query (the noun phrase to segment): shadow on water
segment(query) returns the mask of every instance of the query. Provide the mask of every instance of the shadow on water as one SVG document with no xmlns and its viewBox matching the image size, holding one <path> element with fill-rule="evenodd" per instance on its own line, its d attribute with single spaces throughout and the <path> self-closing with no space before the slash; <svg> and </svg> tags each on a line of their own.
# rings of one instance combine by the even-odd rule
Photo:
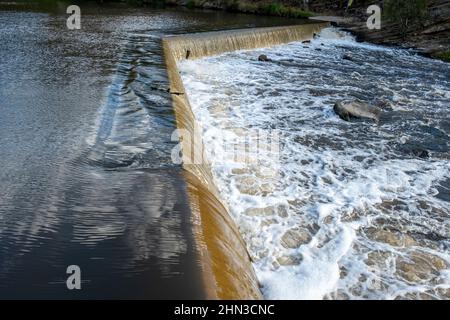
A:
<svg viewBox="0 0 450 320">
<path fill-rule="evenodd" d="M 175 124 L 160 40 L 163 35 L 199 31 L 293 23 L 288 20 L 212 12 L 83 7 L 82 29 L 72 32 L 64 28 L 67 15 L 23 10 L 0 11 L 0 80 L 2 84 L 0 88 L 0 153 L 0 298 L 205 298 L 198 253 L 194 241 L 192 219 L 182 168 L 171 163 L 170 153 L 175 143 L 170 140 Z M 79 264 L 82 274 L 82 290 L 69 291 L 66 287 L 66 267 Z"/>
</svg>

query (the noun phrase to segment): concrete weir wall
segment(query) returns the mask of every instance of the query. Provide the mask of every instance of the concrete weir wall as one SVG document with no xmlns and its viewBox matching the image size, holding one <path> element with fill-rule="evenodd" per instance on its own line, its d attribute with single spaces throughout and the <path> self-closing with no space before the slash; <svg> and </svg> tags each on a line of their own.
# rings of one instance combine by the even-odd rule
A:
<svg viewBox="0 0 450 320">
<path fill-rule="evenodd" d="M 325 23 L 314 23 L 302 25 L 210 32 L 166 37 L 162 39 L 177 125 L 180 132 L 183 166 L 186 170 L 186 178 L 193 217 L 196 227 L 194 231 L 203 272 L 204 283 L 208 299 L 261 299 L 262 297 L 246 246 L 226 206 L 221 200 L 213 178 L 208 160 L 204 156 L 201 130 L 198 128 L 176 64 L 183 59 L 194 59 L 239 50 L 253 49 L 309 39 L 317 32 L 329 25 Z"/>
</svg>

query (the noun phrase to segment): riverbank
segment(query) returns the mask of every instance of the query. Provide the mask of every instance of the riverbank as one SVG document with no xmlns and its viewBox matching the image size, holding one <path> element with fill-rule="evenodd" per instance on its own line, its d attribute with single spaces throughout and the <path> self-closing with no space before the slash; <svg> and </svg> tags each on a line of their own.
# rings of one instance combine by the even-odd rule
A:
<svg viewBox="0 0 450 320">
<path fill-rule="evenodd" d="M 358 40 L 370 42 L 377 44 L 392 46 L 399 46 L 403 48 L 413 48 L 426 55 L 444 60 L 450 61 L 450 13 L 450 0 L 430 0 L 421 19 L 415 20 L 405 28 L 399 23 L 392 20 L 383 13 L 381 30 L 369 30 L 365 24 L 369 16 L 366 12 L 368 5 L 375 4 L 382 6 L 383 1 L 356 1 L 347 11 L 342 1 L 314 0 L 308 1 L 303 1 L 306 5 L 291 1 L 248 0 L 244 1 L 228 0 L 168 0 L 165 4 L 197 8 L 232 11 L 252 14 L 278 16 L 294 18 L 312 18 L 316 16 L 338 17 L 335 24 L 339 27 L 346 29 L 356 35 Z"/>
<path fill-rule="evenodd" d="M 398 46 L 404 48 L 411 48 L 416 50 L 425 55 L 444 60 L 450 62 L 450 1 L 446 0 L 428 0 L 426 9 L 421 13 L 423 17 L 414 21 L 408 26 L 404 26 L 400 23 L 394 22 L 386 16 L 387 7 L 382 14 L 381 26 L 381 30 L 369 30 L 365 24 L 369 16 L 366 12 L 367 6 L 363 4 L 350 9 L 347 13 L 342 14 L 345 18 L 337 21 L 336 26 L 343 28 L 353 33 L 359 41 L 365 41 L 377 44 L 391 46 Z"/>
<path fill-rule="evenodd" d="M 414 1 L 408 2 L 408 10 L 399 5 L 389 8 L 388 1 L 376 1 L 362 0 L 354 1 L 350 7 L 346 8 L 345 1 L 319 0 L 298 1 L 284 0 L 279 1 L 267 0 L 150 0 L 121 0 L 113 1 L 102 0 L 96 2 L 107 3 L 113 2 L 136 6 L 154 6 L 158 7 L 171 6 L 215 10 L 300 19 L 322 17 L 327 20 L 335 20 L 335 25 L 353 33 L 359 41 L 365 41 L 381 45 L 394 46 L 414 49 L 425 55 L 450 62 L 450 0 L 428 0 L 425 5 L 423 1 Z M 366 12 L 368 5 L 376 4 L 383 8 L 382 13 L 381 30 L 369 30 L 365 24 L 369 16 Z M 9 7 L 13 3 L 19 5 L 24 5 L 22 1 L 10 2 L 0 1 L 0 7 Z M 56 6 L 55 3 L 45 0 L 39 0 L 34 3 Z M 30 6 L 29 2 L 25 3 Z"/>
</svg>

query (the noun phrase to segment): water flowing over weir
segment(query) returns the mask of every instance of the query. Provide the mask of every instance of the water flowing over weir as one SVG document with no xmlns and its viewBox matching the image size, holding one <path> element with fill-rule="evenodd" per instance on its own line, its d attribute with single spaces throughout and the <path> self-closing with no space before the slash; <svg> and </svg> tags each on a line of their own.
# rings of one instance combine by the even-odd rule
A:
<svg viewBox="0 0 450 320">
<path fill-rule="evenodd" d="M 209 270 L 207 283 L 213 283 L 212 296 L 220 298 L 261 298 L 257 283 L 245 246 L 239 232 L 225 206 L 221 203 L 219 194 L 213 179 L 210 166 L 205 158 L 201 133 L 198 129 L 195 118 L 192 112 L 177 66 L 177 62 L 186 58 L 193 59 L 225 52 L 263 47 L 300 40 L 311 39 L 313 35 L 328 24 L 319 23 L 306 25 L 226 31 L 167 37 L 163 39 L 163 45 L 173 101 L 178 130 L 185 130 L 190 139 L 182 137 L 181 141 L 183 162 L 183 166 L 189 173 L 186 177 L 194 177 L 199 187 L 194 190 L 189 190 L 191 203 L 194 207 L 194 215 L 198 216 L 199 224 L 197 237 L 204 248 L 203 254 L 209 258 L 209 266 L 204 270 Z M 223 272 L 225 264 L 228 272 Z"/>
<path fill-rule="evenodd" d="M 449 65 L 416 56 L 404 51 L 356 43 L 350 36 L 325 28 L 316 39 L 310 38 L 326 24 L 272 27 L 299 23 L 292 20 L 217 12 L 111 8 L 85 5 L 81 30 L 67 32 L 65 12 L 0 11 L 0 216 L 0 298 L 156 298 L 200 299 L 205 298 L 253 299 L 264 298 L 450 298 L 449 212 L 450 190 L 448 102 L 450 98 Z M 273 170 L 269 157 L 263 166 L 221 166 L 216 154 L 228 155 L 227 142 L 220 144 L 201 131 L 223 131 L 232 138 L 245 136 L 246 129 L 281 130 L 282 164 Z M 387 111 L 378 124 L 342 122 L 332 111 L 333 101 L 351 97 L 381 104 Z M 78 264 L 82 272 L 82 290 L 66 290 L 67 265 Z M 172 157 L 181 148 L 184 164 L 174 162 Z M 257 62 L 259 54 L 267 54 L 272 62 Z M 341 59 L 351 51 L 353 60 Z M 181 144 L 173 132 L 178 128 Z M 307 39 L 311 42 L 284 43 Z"/>
<path fill-rule="evenodd" d="M 314 33 L 319 31 L 329 24 L 325 23 L 312 23 L 303 25 L 248 29 L 191 34 L 187 35 L 166 37 L 164 40 L 170 50 L 171 54 L 176 61 L 188 58 L 192 59 L 215 55 L 227 52 L 265 47 L 269 47 L 274 45 L 309 39 L 313 37 Z"/>
<path fill-rule="evenodd" d="M 222 204 L 214 197 L 199 176 L 188 173 L 171 159 L 171 151 L 178 143 L 170 139 L 181 117 L 174 115 L 161 41 L 163 35 L 249 27 L 282 25 L 292 21 L 272 18 L 216 12 L 113 8 L 85 5 L 83 9 L 83 28 L 74 32 L 66 31 L 66 12 L 0 11 L 0 51 L 0 112 L 0 298 L 150 299 L 257 298 L 261 297 L 244 245 Z M 66 268 L 73 264 L 81 266 L 82 290 L 68 290 L 66 286 Z"/>
<path fill-rule="evenodd" d="M 180 61 L 178 67 L 211 164 L 210 170 L 221 199 L 226 204 L 246 243 L 265 299 L 448 299 L 450 292 L 450 208 L 449 204 L 450 176 L 450 148 L 448 112 L 450 93 L 450 64 L 425 58 L 408 51 L 356 42 L 351 35 L 333 28 L 325 28 L 310 42 L 299 42 L 268 48 L 227 53 L 201 59 Z M 383 111 L 379 122 L 344 121 L 332 110 L 336 101 L 357 99 L 379 106 Z M 279 131 L 279 154 L 275 157 L 264 141 L 258 141 L 256 162 L 235 157 L 235 150 L 255 129 L 266 133 Z M 257 61 L 260 55 L 269 56 L 270 62 Z M 351 54 L 351 60 L 342 59 Z"/>
</svg>

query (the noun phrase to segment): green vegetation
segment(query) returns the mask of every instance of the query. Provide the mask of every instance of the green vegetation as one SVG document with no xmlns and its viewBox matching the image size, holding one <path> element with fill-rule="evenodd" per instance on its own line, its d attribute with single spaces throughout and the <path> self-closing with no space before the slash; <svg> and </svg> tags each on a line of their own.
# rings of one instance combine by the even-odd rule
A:
<svg viewBox="0 0 450 320">
<path fill-rule="evenodd" d="M 0 8 L 6 10 L 20 6 L 22 8 L 27 8 L 27 9 L 40 11 L 41 10 L 58 13 L 65 12 L 65 9 L 70 5 L 82 5 L 86 3 L 91 4 L 124 3 L 130 6 L 140 7 L 144 6 L 151 7 L 161 8 L 174 3 L 173 1 L 161 0 L 92 0 L 25 0 L 19 0 L 3 2 L 0 1 Z"/>
<path fill-rule="evenodd" d="M 266 15 L 287 17 L 294 18 L 307 18 L 313 15 L 313 13 L 294 7 L 288 7 L 284 5 L 279 2 L 273 2 L 269 4 L 264 4 L 246 1 L 236 0 L 227 0 L 223 5 L 225 10 L 232 12 L 238 12 L 251 13 L 262 14 Z M 197 8 L 202 7 L 206 0 L 188 0 L 186 4 L 187 8 Z"/>
<path fill-rule="evenodd" d="M 291 7 L 293 8 L 288 8 L 288 11 L 287 16 L 295 18 L 308 18 L 315 15 L 313 12 L 304 10 L 297 8 L 295 8 Z"/>
<path fill-rule="evenodd" d="M 307 18 L 313 15 L 313 13 L 294 7 L 288 7 L 278 2 L 273 2 L 267 5 L 257 6 L 256 13 L 264 14 L 268 15 L 295 18 Z"/>
<path fill-rule="evenodd" d="M 126 3 L 131 6 L 141 6 L 143 5 L 143 1 L 141 0 L 126 0 Z"/>
<path fill-rule="evenodd" d="M 125 1 L 128 5 L 135 6 L 142 6 L 161 7 L 165 7 L 166 5 L 166 1 L 164 0 L 125 0 Z"/>
<path fill-rule="evenodd" d="M 286 8 L 281 4 L 277 2 L 275 2 L 263 7 L 263 9 L 267 14 L 274 15 L 282 15 L 285 11 L 286 13 Z"/>
<path fill-rule="evenodd" d="M 275 1 L 271 2 L 265 1 L 239 0 L 223 0 L 221 1 L 217 1 L 217 5 L 221 8 L 231 12 L 238 12 L 258 14 L 294 18 L 308 18 L 314 14 L 295 6 L 286 6 L 280 1 Z M 95 0 L 99 3 L 122 2 L 132 6 L 143 6 L 162 7 L 170 5 L 179 5 L 182 1 L 172 0 Z M 32 5 L 38 4 L 40 8 L 55 8 L 62 7 L 61 4 L 78 4 L 84 2 L 91 2 L 94 0 L 33 0 Z M 189 8 L 202 8 L 209 1 L 205 0 L 187 0 L 184 5 Z M 31 2 L 26 0 L 15 0 L 29 5 Z M 209 3 L 214 3 L 214 1 L 210 1 Z"/>
<path fill-rule="evenodd" d="M 195 8 L 196 6 L 196 1 L 194 0 L 188 0 L 186 4 L 186 7 L 191 8 Z"/>
<path fill-rule="evenodd" d="M 448 51 L 436 53 L 432 55 L 435 58 L 440 59 L 444 61 L 450 62 L 450 50 Z"/>
<path fill-rule="evenodd" d="M 32 1 L 22 0 L 16 0 L 14 1 L 0 2 L 0 9 L 4 10 L 8 10 L 13 9 L 13 10 L 18 7 L 25 9 L 36 11 L 45 10 L 45 11 L 56 12 L 54 13 L 60 12 L 66 8 L 71 4 L 72 4 L 70 0 L 36 0 Z"/>
<path fill-rule="evenodd" d="M 228 0 L 225 5 L 226 10 L 232 12 L 236 12 L 240 11 L 239 2 L 238 0 Z"/>
<path fill-rule="evenodd" d="M 257 13 L 259 9 L 259 5 L 255 3 L 243 1 L 238 1 L 237 0 L 238 4 L 237 10 L 231 10 L 234 11 L 238 11 L 246 13 Z"/>
<path fill-rule="evenodd" d="M 384 4 L 384 14 L 387 19 L 394 23 L 398 24 L 401 32 L 404 36 L 413 26 L 417 26 L 418 24 L 422 24 L 428 15 L 427 8 L 427 0 L 386 0 Z"/>
</svg>

